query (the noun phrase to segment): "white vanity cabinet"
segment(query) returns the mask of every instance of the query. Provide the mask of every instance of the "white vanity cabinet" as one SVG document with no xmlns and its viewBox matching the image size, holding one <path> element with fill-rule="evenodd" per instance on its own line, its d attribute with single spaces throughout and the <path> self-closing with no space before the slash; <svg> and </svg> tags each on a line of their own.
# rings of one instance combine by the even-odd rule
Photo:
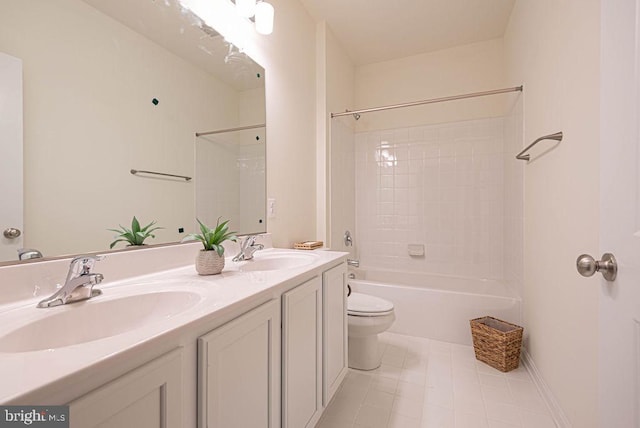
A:
<svg viewBox="0 0 640 428">
<path fill-rule="evenodd" d="M 314 277 L 297 287 L 283 294 L 282 299 L 283 334 L 282 343 L 282 380 L 283 406 L 282 427 L 287 428 L 295 428 L 314 427 L 322 412 L 322 282 L 320 277 Z"/>
<path fill-rule="evenodd" d="M 347 332 L 346 289 L 345 281 L 346 265 L 343 263 L 322 273 L 322 277 L 316 277 L 283 294 L 282 301 L 283 345 L 282 349 L 283 397 L 283 406 L 282 427 L 287 428 L 313 427 L 339 387 L 347 372 Z"/>
<path fill-rule="evenodd" d="M 324 272 L 322 281 L 323 303 L 323 377 L 322 381 L 323 387 L 323 406 L 326 407 L 339 387 L 348 370 L 348 338 L 346 282 L 347 265 L 343 263 Z"/>
<path fill-rule="evenodd" d="M 270 249 L 260 253 L 263 261 L 256 257 L 254 268 L 281 266 L 276 272 L 240 271 L 234 266 L 228 274 L 209 278 L 194 278 L 192 265 L 156 273 L 147 285 L 136 277 L 103 287 L 104 298 L 59 309 L 73 320 L 94 309 L 98 316 L 110 302 L 116 302 L 132 323 L 131 330 L 96 340 L 88 340 L 72 331 L 70 342 L 77 346 L 58 346 L 55 357 L 67 363 L 50 365 L 51 354 L 47 348 L 24 352 L 20 359 L 11 354 L 1 358 L 8 382 L 0 382 L 0 404 L 69 404 L 70 427 L 203 428 L 299 428 L 315 426 L 346 373 L 347 331 L 344 252 L 318 251 L 304 253 L 288 250 Z M 164 299 L 149 300 L 149 307 L 140 308 L 140 318 L 129 317 L 129 310 L 137 308 L 138 296 L 159 293 Z M 190 306 L 181 307 L 178 300 L 175 314 L 162 316 L 167 301 L 172 307 L 174 297 L 187 293 Z M 35 320 L 55 316 L 55 310 L 44 312 L 29 303 L 23 312 Z M 19 328 L 23 320 L 12 311 L 3 312 L 0 307 L 0 314 Z M 111 268 L 115 271 L 130 264 L 129 257 L 124 257 Z M 159 307 L 160 318 L 146 317 Z M 29 373 L 20 372 L 25 367 L 30 367 Z"/>
<path fill-rule="evenodd" d="M 177 349 L 164 355 L 69 403 L 69 416 L 71 428 L 109 427 L 118 428 L 126 427 L 147 428 L 180 428 L 182 424 L 182 349 Z"/>
<path fill-rule="evenodd" d="M 198 427 L 203 428 L 278 428 L 280 424 L 280 303 L 279 299 L 275 299 L 198 338 Z"/>
</svg>

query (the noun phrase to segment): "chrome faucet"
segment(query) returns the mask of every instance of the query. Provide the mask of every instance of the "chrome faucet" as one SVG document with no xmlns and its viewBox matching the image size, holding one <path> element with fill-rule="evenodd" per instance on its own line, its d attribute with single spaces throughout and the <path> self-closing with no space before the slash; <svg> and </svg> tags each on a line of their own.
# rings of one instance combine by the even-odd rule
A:
<svg viewBox="0 0 640 428">
<path fill-rule="evenodd" d="M 43 256 L 41 252 L 35 249 L 30 249 L 22 248 L 17 250 L 18 254 L 19 260 L 24 260 L 38 258 L 42 258 Z"/>
<path fill-rule="evenodd" d="M 360 261 L 355 259 L 347 259 L 347 265 L 352 267 L 359 268 L 360 264 Z"/>
<path fill-rule="evenodd" d="M 240 252 L 231 260 L 235 262 L 253 259 L 253 256 L 255 252 L 264 248 L 263 244 L 256 243 L 256 235 L 248 235 L 242 243 Z"/>
<path fill-rule="evenodd" d="M 37 308 L 46 308 L 71 303 L 88 299 L 102 294 L 101 290 L 94 290 L 93 286 L 100 283 L 104 278 L 102 274 L 98 273 L 92 273 L 91 271 L 96 261 L 102 260 L 103 256 L 93 256 L 85 255 L 76 257 L 71 261 L 65 284 L 54 294 L 38 303 Z"/>
</svg>

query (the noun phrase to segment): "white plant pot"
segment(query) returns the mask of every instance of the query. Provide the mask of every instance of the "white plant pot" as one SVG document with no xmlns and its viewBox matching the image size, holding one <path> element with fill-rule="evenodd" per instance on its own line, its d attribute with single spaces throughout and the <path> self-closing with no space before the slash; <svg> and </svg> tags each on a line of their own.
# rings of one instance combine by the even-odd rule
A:
<svg viewBox="0 0 640 428">
<path fill-rule="evenodd" d="M 221 273 L 225 265 L 225 260 L 224 255 L 220 256 L 215 250 L 200 250 L 196 258 L 196 270 L 199 275 L 212 275 Z"/>
</svg>

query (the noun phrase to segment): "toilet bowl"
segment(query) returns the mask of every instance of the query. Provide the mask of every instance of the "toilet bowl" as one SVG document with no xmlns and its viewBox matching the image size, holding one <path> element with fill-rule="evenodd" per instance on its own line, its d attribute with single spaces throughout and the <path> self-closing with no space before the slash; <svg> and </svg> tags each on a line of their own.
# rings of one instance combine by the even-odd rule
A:
<svg viewBox="0 0 640 428">
<path fill-rule="evenodd" d="M 348 329 L 348 366 L 355 369 L 366 370 L 373 370 L 380 366 L 382 357 L 378 349 L 378 334 L 387 330 L 393 323 L 395 319 L 394 308 L 392 303 L 384 299 L 360 293 L 352 292 L 347 299 Z"/>
</svg>

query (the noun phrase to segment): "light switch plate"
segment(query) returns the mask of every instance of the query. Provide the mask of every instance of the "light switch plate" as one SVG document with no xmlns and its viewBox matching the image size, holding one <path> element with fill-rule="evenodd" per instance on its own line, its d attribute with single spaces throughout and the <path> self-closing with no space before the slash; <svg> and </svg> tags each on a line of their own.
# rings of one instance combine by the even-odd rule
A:
<svg viewBox="0 0 640 428">
<path fill-rule="evenodd" d="M 268 198 L 267 201 L 267 217 L 270 218 L 275 218 L 276 216 L 276 199 L 274 198 Z"/>
</svg>

